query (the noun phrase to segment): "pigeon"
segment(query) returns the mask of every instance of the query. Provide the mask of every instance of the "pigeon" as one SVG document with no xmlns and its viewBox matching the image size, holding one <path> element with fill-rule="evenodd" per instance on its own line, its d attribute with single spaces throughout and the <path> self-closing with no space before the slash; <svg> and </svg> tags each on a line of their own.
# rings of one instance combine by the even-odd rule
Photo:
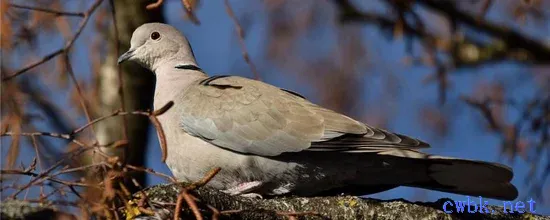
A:
<svg viewBox="0 0 550 220">
<path fill-rule="evenodd" d="M 510 182 L 513 177 L 512 169 L 502 164 L 424 154 L 418 150 L 430 145 L 420 140 L 374 127 L 313 103 L 297 93 L 255 80 L 237 76 L 221 75 L 209 76 L 197 64 L 190 43 L 182 33 L 170 25 L 159 23 L 148 23 L 140 26 L 132 34 L 129 50 L 119 57 L 118 62 L 134 61 L 156 74 L 156 87 L 154 97 L 154 108 L 158 109 L 173 100 L 174 106 L 158 117 L 166 138 L 167 148 L 166 164 L 178 181 L 193 182 L 201 179 L 211 170 L 217 167 L 222 169 L 207 185 L 232 195 L 249 196 L 295 196 L 366 195 L 381 192 L 401 186 L 414 187 L 452 193 L 513 201 L 518 195 L 518 190 Z"/>
</svg>

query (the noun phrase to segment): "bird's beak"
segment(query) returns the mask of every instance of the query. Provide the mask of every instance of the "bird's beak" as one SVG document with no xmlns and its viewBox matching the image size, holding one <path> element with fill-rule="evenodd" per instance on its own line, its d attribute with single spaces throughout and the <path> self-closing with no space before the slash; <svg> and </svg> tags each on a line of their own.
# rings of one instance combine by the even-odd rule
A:
<svg viewBox="0 0 550 220">
<path fill-rule="evenodd" d="M 131 49 L 129 50 L 123 54 L 118 58 L 118 64 L 120 64 L 125 61 L 133 57 L 134 53 L 134 51 L 135 50 Z"/>
</svg>

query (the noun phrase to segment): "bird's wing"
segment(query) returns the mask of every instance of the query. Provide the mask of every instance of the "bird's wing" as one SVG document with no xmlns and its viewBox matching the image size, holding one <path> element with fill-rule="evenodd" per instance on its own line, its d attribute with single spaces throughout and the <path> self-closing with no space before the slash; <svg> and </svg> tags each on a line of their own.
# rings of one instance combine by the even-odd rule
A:
<svg viewBox="0 0 550 220">
<path fill-rule="evenodd" d="M 304 150 L 328 151 L 377 152 L 396 148 L 411 149 L 429 146 L 424 143 L 415 139 L 371 127 L 346 116 L 313 104 L 299 95 L 255 80 L 234 76 L 215 76 L 196 82 L 185 91 L 181 98 L 183 108 L 181 114 L 181 125 L 187 133 L 201 138 L 217 146 L 236 152 L 266 156 L 274 156 L 286 152 L 296 152 Z"/>
</svg>

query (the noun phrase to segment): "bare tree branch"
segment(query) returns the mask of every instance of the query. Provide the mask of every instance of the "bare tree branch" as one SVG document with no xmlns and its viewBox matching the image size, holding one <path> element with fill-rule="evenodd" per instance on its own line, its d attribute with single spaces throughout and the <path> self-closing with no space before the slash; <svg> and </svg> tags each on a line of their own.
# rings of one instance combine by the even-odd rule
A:
<svg viewBox="0 0 550 220">
<path fill-rule="evenodd" d="M 67 43 L 66 43 L 64 47 L 56 51 L 45 56 L 40 60 L 14 72 L 13 74 L 3 77 L 2 81 L 6 81 L 14 78 L 21 74 L 22 74 L 35 67 L 46 62 L 60 54 L 67 52 L 70 50 L 76 40 L 80 35 L 82 31 L 88 22 L 91 15 L 95 10 L 104 0 L 96 0 L 89 9 L 83 12 L 84 16 L 77 29 L 77 30 Z"/>
</svg>

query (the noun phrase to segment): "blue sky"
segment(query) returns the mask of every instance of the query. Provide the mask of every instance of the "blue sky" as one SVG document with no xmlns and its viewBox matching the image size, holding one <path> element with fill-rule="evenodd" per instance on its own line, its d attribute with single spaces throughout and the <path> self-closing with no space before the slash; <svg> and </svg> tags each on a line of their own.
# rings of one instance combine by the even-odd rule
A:
<svg viewBox="0 0 550 220">
<path fill-rule="evenodd" d="M 456 103 L 442 107 L 453 114 L 454 120 L 448 136 L 440 138 L 428 132 L 419 123 L 420 105 L 437 105 L 437 84 L 423 84 L 423 79 L 434 70 L 428 67 L 408 66 L 400 62 L 406 54 L 403 40 L 387 40 L 376 27 L 366 25 L 361 29 L 364 37 L 368 38 L 367 49 L 377 55 L 375 68 L 368 69 L 382 75 L 390 70 L 407 83 L 399 83 L 398 105 L 388 103 L 384 105 L 393 114 L 387 129 L 422 139 L 433 146 L 425 152 L 449 156 L 504 163 L 514 169 L 515 176 L 513 182 L 518 188 L 520 192 L 519 200 L 527 201 L 532 196 L 527 194 L 527 189 L 524 182 L 529 166 L 527 162 L 520 158 L 511 161 L 499 158 L 500 140 L 497 136 L 485 132 L 479 122 L 482 118 L 477 111 L 458 101 L 458 96 L 471 94 L 476 82 L 513 79 L 518 74 L 528 70 L 524 67 L 510 63 L 490 65 L 477 69 L 467 69 L 454 71 L 450 79 L 453 85 L 448 95 L 448 103 Z M 203 1 L 197 15 L 201 23 L 199 27 L 183 19 L 181 2 L 167 0 L 164 7 L 167 21 L 185 33 L 192 45 L 199 65 L 207 72 L 213 75 L 229 74 L 253 77 L 242 57 L 233 23 L 227 15 L 222 1 Z M 374 198 L 385 199 L 403 198 L 409 200 L 435 201 L 439 198 L 447 197 L 459 200 L 465 200 L 466 196 L 402 187 L 369 196 Z M 248 26 L 246 42 L 252 60 L 257 63 L 263 60 L 267 30 L 264 26 L 266 16 L 254 16 L 255 20 Z M 264 81 L 288 89 L 301 93 L 313 100 L 317 100 L 315 92 L 295 82 L 291 74 L 285 74 L 275 69 L 267 69 L 268 65 L 257 65 Z M 90 40 L 94 30 L 90 21 L 72 54 L 73 65 L 82 71 L 77 71 L 79 79 L 90 79 L 90 61 L 86 46 L 81 46 Z M 161 172 L 170 173 L 165 164 L 161 163 L 157 137 L 153 131 L 150 139 L 147 166 Z M 40 40 L 39 54 L 46 54 L 60 47 L 64 41 L 58 36 L 43 36 Z M 519 99 L 532 95 L 532 82 L 528 81 L 521 84 L 512 84 L 514 96 Z M 67 91 L 52 89 L 45 91 L 59 97 L 55 102 L 61 106 L 67 106 Z M 240 1 L 231 1 L 237 16 L 240 12 L 255 13 Z M 325 36 L 312 36 L 320 48 L 332 38 Z M 537 213 L 550 214 L 550 206 L 543 204 L 535 208 Z M 373 79 L 364 77 L 364 84 L 372 87 L 367 93 L 380 86 L 372 83 Z M 80 124 L 84 124 L 86 120 L 75 115 L 68 115 Z M 548 35 L 549 29 L 534 31 L 536 36 Z M 149 177 L 149 184 L 162 183 L 161 178 Z M 358 117 L 364 114 L 360 109 L 356 109 L 352 116 Z M 69 8 L 80 9 L 85 6 L 71 3 Z M 37 127 L 42 130 L 49 130 L 45 123 Z M 510 118 L 517 117 L 517 113 L 506 112 Z M 8 139 L 2 138 L 2 145 L 7 147 Z M 489 200 L 491 204 L 502 204 L 497 200 Z M 13 57 L 25 56 L 17 51 Z M 21 154 L 32 153 L 25 148 Z M 359 94 L 367 100 L 368 94 Z M 2 152 L 4 156 L 7 148 L 3 147 Z M 13 62 L 14 66 L 18 66 L 18 62 Z M 525 30 L 533 30 L 530 26 Z M 539 204 L 543 202 L 534 200 Z"/>
</svg>

